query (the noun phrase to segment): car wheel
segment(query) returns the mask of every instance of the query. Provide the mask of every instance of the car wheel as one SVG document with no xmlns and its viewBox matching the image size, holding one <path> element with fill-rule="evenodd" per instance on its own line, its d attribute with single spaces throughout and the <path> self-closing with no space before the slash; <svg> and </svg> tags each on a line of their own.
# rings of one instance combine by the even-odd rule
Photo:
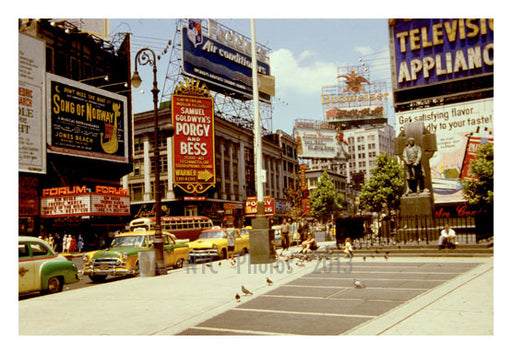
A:
<svg viewBox="0 0 512 354">
<path fill-rule="evenodd" d="M 181 258 L 179 259 L 178 259 L 176 263 L 175 268 L 182 268 L 184 264 L 184 260 Z"/>
<path fill-rule="evenodd" d="M 58 277 L 52 277 L 48 280 L 48 284 L 47 293 L 52 294 L 57 293 L 62 291 L 63 287 L 63 281 Z"/>
<path fill-rule="evenodd" d="M 96 283 L 103 282 L 104 282 L 107 277 L 107 275 L 90 275 L 89 277 L 91 280 L 92 281 Z"/>
<path fill-rule="evenodd" d="M 226 249 L 222 249 L 220 255 L 220 259 L 225 259 L 227 258 L 227 254 Z"/>
<path fill-rule="evenodd" d="M 243 249 L 243 254 L 245 255 L 249 253 L 248 249 L 246 248 Z"/>
</svg>

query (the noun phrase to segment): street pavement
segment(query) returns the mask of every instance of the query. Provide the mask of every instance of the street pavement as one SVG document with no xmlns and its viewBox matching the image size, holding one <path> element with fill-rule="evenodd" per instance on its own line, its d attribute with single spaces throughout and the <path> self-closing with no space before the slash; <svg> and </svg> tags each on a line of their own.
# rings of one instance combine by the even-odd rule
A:
<svg viewBox="0 0 512 354">
<path fill-rule="evenodd" d="M 493 257 L 390 257 L 387 261 L 382 257 L 363 259 L 357 255 L 351 260 L 332 255 L 327 258 L 300 261 L 295 258 L 287 262 L 282 258 L 273 264 L 250 264 L 250 255 L 238 258 L 234 266 L 227 261 L 191 265 L 163 276 L 130 278 L 52 295 L 29 298 L 18 303 L 18 335 L 229 335 L 344 335 L 349 336 L 412 335 L 494 335 Z M 354 288 L 354 279 L 360 280 L 365 287 Z M 250 290 L 253 295 L 245 295 L 241 290 L 242 286 Z M 239 302 L 235 298 L 237 293 L 240 297 Z"/>
</svg>

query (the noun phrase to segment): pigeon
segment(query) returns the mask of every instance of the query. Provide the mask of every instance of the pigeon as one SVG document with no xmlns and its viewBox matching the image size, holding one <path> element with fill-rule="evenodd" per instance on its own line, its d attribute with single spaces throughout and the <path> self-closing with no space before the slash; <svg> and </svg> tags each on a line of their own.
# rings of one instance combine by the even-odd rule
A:
<svg viewBox="0 0 512 354">
<path fill-rule="evenodd" d="M 270 286 L 273 284 L 273 281 L 267 277 L 266 280 L 267 283 L 269 287 Z"/>
<path fill-rule="evenodd" d="M 207 262 L 206 267 L 211 267 L 211 265 L 212 264 L 208 263 Z"/>
<path fill-rule="evenodd" d="M 218 264 L 218 266 L 221 266 L 222 264 L 221 260 Z"/>
<path fill-rule="evenodd" d="M 235 299 L 237 302 L 240 302 L 240 295 L 237 293 L 236 292 Z"/>
<path fill-rule="evenodd" d="M 355 288 L 360 289 L 367 287 L 361 282 L 361 281 L 354 279 L 353 283 Z"/>
<path fill-rule="evenodd" d="M 253 295 L 253 293 L 247 289 L 242 285 L 241 287 L 241 291 L 246 295 Z"/>
<path fill-rule="evenodd" d="M 388 259 L 388 255 L 385 255 L 384 257 L 387 262 Z"/>
<path fill-rule="evenodd" d="M 366 261 L 366 256 L 363 256 L 363 261 Z"/>
</svg>

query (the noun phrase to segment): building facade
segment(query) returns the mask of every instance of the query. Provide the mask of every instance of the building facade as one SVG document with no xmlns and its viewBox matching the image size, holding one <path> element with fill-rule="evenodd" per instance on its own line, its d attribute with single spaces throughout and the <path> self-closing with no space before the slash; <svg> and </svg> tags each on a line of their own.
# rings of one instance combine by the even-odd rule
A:
<svg viewBox="0 0 512 354">
<path fill-rule="evenodd" d="M 19 234 L 36 236 L 59 232 L 61 237 L 65 233 L 81 234 L 87 246 L 94 247 L 101 236 L 122 227 L 129 210 L 123 209 L 129 202 L 120 185 L 120 177 L 132 170 L 130 148 L 131 127 L 130 123 L 131 107 L 129 83 L 130 71 L 130 38 L 127 34 L 117 49 L 109 42 L 97 36 L 81 30 L 68 21 L 19 19 L 19 125 Z M 38 169 L 31 168 L 29 159 L 39 157 L 43 160 Z M 39 149 L 33 147 L 36 142 L 42 144 Z M 30 81 L 35 76 L 39 77 L 38 82 Z M 28 136 L 29 131 L 37 138 Z"/>
<path fill-rule="evenodd" d="M 255 183 L 255 171 L 253 145 L 253 132 L 224 119 L 216 116 L 214 129 L 215 163 L 216 186 L 199 195 L 188 194 L 173 185 L 172 162 L 172 137 L 160 138 L 160 180 L 162 191 L 162 215 L 201 215 L 210 217 L 217 224 L 233 220 L 238 227 L 249 223 L 249 217 L 245 214 L 244 204 L 247 199 L 256 196 Z M 154 216 L 154 175 L 153 152 L 153 111 L 134 114 L 133 172 L 122 178 L 123 187 L 130 191 L 133 217 Z M 274 199 L 274 208 L 273 218 L 286 213 L 286 207 L 284 190 L 297 179 L 298 162 L 296 156 L 296 145 L 293 138 L 285 133 L 279 131 L 275 134 L 264 136 L 262 140 L 263 164 L 266 174 L 266 183 L 264 183 L 264 194 Z M 160 126 L 171 122 L 171 113 L 169 108 L 160 108 L 159 113 Z"/>
<path fill-rule="evenodd" d="M 394 156 L 394 131 L 393 127 L 387 124 L 382 124 L 343 130 L 343 139 L 348 145 L 348 151 L 350 156 L 347 162 L 341 164 L 333 162 L 329 160 L 311 160 L 311 169 L 317 169 L 319 168 L 334 172 L 341 175 L 346 176 L 348 183 L 353 182 L 353 176 L 359 173 L 363 173 L 365 180 L 371 177 L 371 169 L 375 167 L 375 158 L 382 153 L 386 153 L 390 156 Z"/>
</svg>

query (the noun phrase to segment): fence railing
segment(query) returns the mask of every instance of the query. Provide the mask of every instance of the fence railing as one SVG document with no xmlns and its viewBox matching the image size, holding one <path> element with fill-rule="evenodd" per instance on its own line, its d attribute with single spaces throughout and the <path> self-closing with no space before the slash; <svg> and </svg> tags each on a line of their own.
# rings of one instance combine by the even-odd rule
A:
<svg viewBox="0 0 512 354">
<path fill-rule="evenodd" d="M 439 218 L 432 216 L 421 215 L 419 216 L 413 216 L 401 217 L 397 219 L 395 226 L 393 231 L 391 223 L 383 222 L 381 236 L 388 234 L 394 236 L 393 239 L 398 242 L 416 242 L 437 243 L 441 232 L 447 223 L 456 232 L 456 242 L 468 244 L 476 243 L 477 237 L 475 221 L 475 217 L 471 216 L 461 217 Z"/>
</svg>

